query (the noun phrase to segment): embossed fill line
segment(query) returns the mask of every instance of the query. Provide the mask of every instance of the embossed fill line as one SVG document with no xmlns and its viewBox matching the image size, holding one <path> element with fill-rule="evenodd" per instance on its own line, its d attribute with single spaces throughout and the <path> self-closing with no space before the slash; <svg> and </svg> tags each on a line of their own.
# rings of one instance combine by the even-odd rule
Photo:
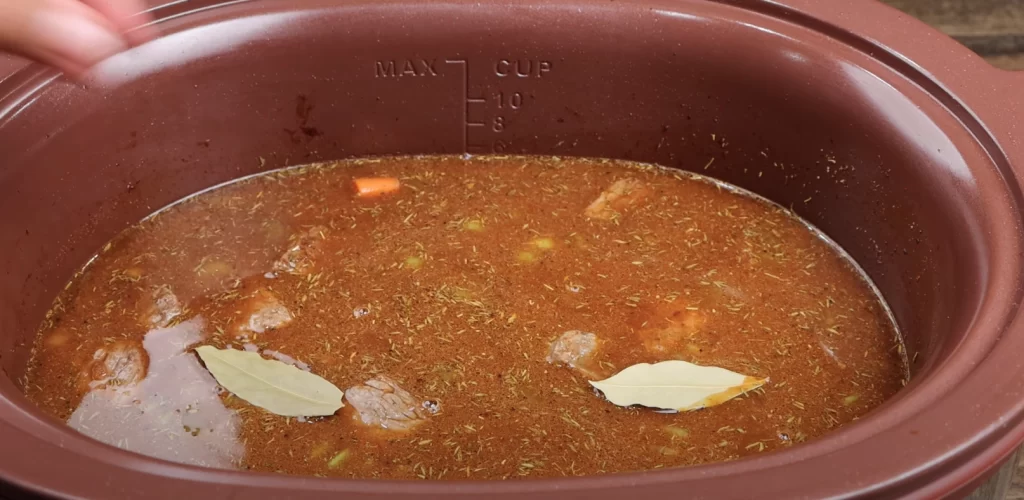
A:
<svg viewBox="0 0 1024 500">
<path fill-rule="evenodd" d="M 462 128 L 462 148 L 464 152 L 469 152 L 468 141 L 469 121 L 468 112 L 469 114 L 468 103 L 469 74 L 468 61 L 465 59 L 447 59 L 445 64 L 457 64 L 462 66 L 463 77 L 462 80 L 462 120 L 463 124 Z"/>
<path fill-rule="evenodd" d="M 461 65 L 462 69 L 462 121 L 463 125 L 462 130 L 462 143 L 464 152 L 471 152 L 471 149 L 477 149 L 482 146 L 469 145 L 469 129 L 472 127 L 485 127 L 487 123 L 471 121 L 469 117 L 469 106 L 472 104 L 479 104 L 486 103 L 486 99 L 470 97 L 469 93 L 470 81 L 470 73 L 469 64 L 467 59 L 447 59 L 445 64 L 454 64 Z"/>
</svg>

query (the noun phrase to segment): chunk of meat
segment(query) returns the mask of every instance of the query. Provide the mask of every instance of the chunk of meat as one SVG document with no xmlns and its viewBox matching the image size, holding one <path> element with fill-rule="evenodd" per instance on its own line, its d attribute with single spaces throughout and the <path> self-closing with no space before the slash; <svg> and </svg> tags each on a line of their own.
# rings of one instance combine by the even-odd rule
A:
<svg viewBox="0 0 1024 500">
<path fill-rule="evenodd" d="M 142 345 L 137 342 L 123 340 L 111 343 L 95 351 L 92 358 L 79 374 L 79 388 L 84 392 L 101 387 L 124 387 L 136 384 L 145 378 L 149 363 L 149 358 Z"/>
<path fill-rule="evenodd" d="M 141 314 L 140 321 L 142 325 L 148 328 L 163 328 L 168 326 L 174 319 L 182 314 L 183 310 L 178 298 L 168 286 L 161 286 L 153 289 L 140 303 Z"/>
<path fill-rule="evenodd" d="M 307 231 L 296 234 L 289 238 L 288 248 L 273 265 L 274 271 L 296 274 L 309 274 L 315 267 L 315 261 L 323 252 L 322 246 L 328 230 L 323 226 L 314 226 Z"/>
<path fill-rule="evenodd" d="M 648 186 L 639 180 L 629 178 L 618 180 L 600 194 L 598 198 L 587 207 L 584 212 L 587 217 L 606 220 L 611 219 L 629 209 L 637 207 L 649 196 L 650 190 Z"/>
<path fill-rule="evenodd" d="M 365 425 L 392 430 L 408 430 L 424 422 L 430 414 L 439 412 L 438 402 L 420 400 L 400 387 L 396 381 L 385 375 L 380 375 L 345 391 L 345 398 L 357 412 L 357 417 Z"/>
<path fill-rule="evenodd" d="M 642 327 L 638 330 L 638 334 L 648 352 L 662 354 L 683 349 L 682 344 L 699 333 L 706 323 L 707 319 L 706 315 L 698 310 L 691 309 L 684 300 L 676 300 L 672 302 L 660 304 L 641 318 Z"/>
<path fill-rule="evenodd" d="M 208 290 L 223 289 L 228 284 L 234 281 L 240 277 L 235 265 L 228 261 L 215 258 L 209 258 L 202 261 L 196 269 L 196 283 L 202 290 Z"/>
<path fill-rule="evenodd" d="M 61 327 L 57 327 L 50 333 L 46 336 L 44 338 L 45 345 L 52 348 L 59 348 L 67 344 L 71 340 L 72 336 L 70 332 L 66 329 Z"/>
<path fill-rule="evenodd" d="M 592 355 L 598 346 L 598 340 L 596 334 L 575 330 L 571 330 L 564 333 L 552 343 L 547 358 L 548 363 L 562 364 L 576 369 L 588 376 L 594 376 L 593 372 L 587 368 Z"/>
<path fill-rule="evenodd" d="M 175 462 L 209 467 L 235 468 L 244 455 L 245 449 L 240 437 L 241 417 L 236 411 L 225 407 L 218 393 L 218 384 L 193 353 L 185 350 L 204 339 L 202 318 L 194 318 L 173 326 L 148 332 L 140 344 L 116 343 L 103 348 L 106 353 L 101 366 L 120 359 L 120 376 L 127 378 L 129 366 L 136 367 L 137 352 L 143 353 L 148 361 L 144 373 L 138 383 L 123 387 L 98 388 L 87 393 L 67 421 L 69 426 L 99 441 L 138 453 Z"/>
<path fill-rule="evenodd" d="M 242 313 L 241 322 L 237 324 L 236 330 L 240 335 L 248 332 L 261 333 L 283 327 L 292 321 L 293 317 L 288 309 L 282 304 L 274 293 L 266 289 L 260 288 L 240 304 L 239 309 Z"/>
</svg>

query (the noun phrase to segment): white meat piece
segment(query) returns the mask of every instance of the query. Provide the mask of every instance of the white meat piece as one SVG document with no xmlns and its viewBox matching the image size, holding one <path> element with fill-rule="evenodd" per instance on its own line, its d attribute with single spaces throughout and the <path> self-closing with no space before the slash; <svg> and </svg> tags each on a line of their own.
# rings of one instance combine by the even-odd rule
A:
<svg viewBox="0 0 1024 500">
<path fill-rule="evenodd" d="M 142 313 L 140 318 L 143 325 L 149 328 L 162 328 L 166 327 L 177 317 L 182 314 L 182 307 L 177 297 L 167 285 L 154 288 L 141 302 L 141 307 Z"/>
<path fill-rule="evenodd" d="M 374 378 L 366 381 L 365 384 L 352 387 L 345 391 L 345 398 L 357 412 L 357 417 L 365 425 L 400 431 L 410 429 L 424 422 L 429 415 L 439 411 L 438 402 L 420 400 L 400 387 L 396 381 L 385 375 L 379 375 Z"/>
<path fill-rule="evenodd" d="M 288 247 L 278 260 L 273 263 L 273 271 L 297 274 L 307 274 L 312 271 L 315 266 L 315 260 L 322 252 L 321 246 L 328 230 L 323 226 L 314 226 L 307 231 L 296 234 L 289 238 Z"/>
<path fill-rule="evenodd" d="M 621 179 L 615 182 L 607 189 L 600 194 L 598 198 L 587 207 L 584 212 L 587 217 L 598 219 L 611 219 L 629 209 L 637 206 L 646 199 L 650 191 L 648 187 L 640 181 L 631 179 Z"/>
<path fill-rule="evenodd" d="M 261 288 L 239 305 L 242 313 L 242 322 L 238 326 L 239 334 L 248 332 L 261 333 L 283 327 L 292 321 L 293 317 L 289 311 L 271 291 Z"/>
<path fill-rule="evenodd" d="M 685 342 L 699 334 L 707 323 L 707 315 L 700 311 L 691 309 L 688 302 L 680 299 L 672 302 L 659 304 L 649 316 L 645 316 L 642 322 L 645 326 L 636 332 L 643 342 L 645 347 L 649 352 L 661 355 L 665 355 L 681 348 Z"/>
<path fill-rule="evenodd" d="M 92 358 L 79 374 L 80 388 L 84 391 L 105 387 L 119 388 L 135 385 L 145 378 L 149 362 L 148 354 L 139 343 L 123 340 L 111 343 L 95 351 Z"/>
<path fill-rule="evenodd" d="M 552 343 L 547 358 L 548 363 L 565 365 L 575 369 L 585 376 L 594 378 L 598 376 L 589 366 L 593 354 L 597 349 L 599 343 L 596 334 L 575 330 L 565 332 Z"/>
</svg>

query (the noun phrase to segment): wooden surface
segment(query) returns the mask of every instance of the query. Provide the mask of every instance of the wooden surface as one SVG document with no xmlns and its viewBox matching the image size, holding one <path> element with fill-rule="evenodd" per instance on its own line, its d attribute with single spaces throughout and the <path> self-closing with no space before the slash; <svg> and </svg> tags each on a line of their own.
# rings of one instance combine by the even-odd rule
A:
<svg viewBox="0 0 1024 500">
<path fill-rule="evenodd" d="M 996 473 L 993 477 L 969 496 L 967 500 L 1019 500 L 1024 497 L 1024 489 L 1022 489 L 1022 472 L 1020 468 L 1023 465 L 1020 460 L 1023 453 L 1020 448 Z"/>
<path fill-rule="evenodd" d="M 1024 0 L 882 0 L 885 2 L 945 32 L 984 57 L 997 66 L 1005 69 L 1024 70 Z"/>
<path fill-rule="evenodd" d="M 984 57 L 995 66 L 1010 70 L 1024 70 L 1024 0 L 881 0 L 943 31 Z M 1024 451 L 1019 450 L 989 481 L 969 496 L 969 500 L 1024 500 L 1024 460 L 1020 459 Z"/>
</svg>

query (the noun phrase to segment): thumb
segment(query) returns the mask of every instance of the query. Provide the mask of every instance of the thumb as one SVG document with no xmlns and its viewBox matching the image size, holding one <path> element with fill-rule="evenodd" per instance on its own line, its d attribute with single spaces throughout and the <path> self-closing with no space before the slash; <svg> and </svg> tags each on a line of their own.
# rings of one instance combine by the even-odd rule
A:
<svg viewBox="0 0 1024 500">
<path fill-rule="evenodd" d="M 74 76 L 80 76 L 85 70 L 104 59 L 126 48 L 125 41 L 111 24 L 96 12 L 75 0 L 0 0 L 0 49 L 5 49 L 54 66 Z"/>
</svg>

